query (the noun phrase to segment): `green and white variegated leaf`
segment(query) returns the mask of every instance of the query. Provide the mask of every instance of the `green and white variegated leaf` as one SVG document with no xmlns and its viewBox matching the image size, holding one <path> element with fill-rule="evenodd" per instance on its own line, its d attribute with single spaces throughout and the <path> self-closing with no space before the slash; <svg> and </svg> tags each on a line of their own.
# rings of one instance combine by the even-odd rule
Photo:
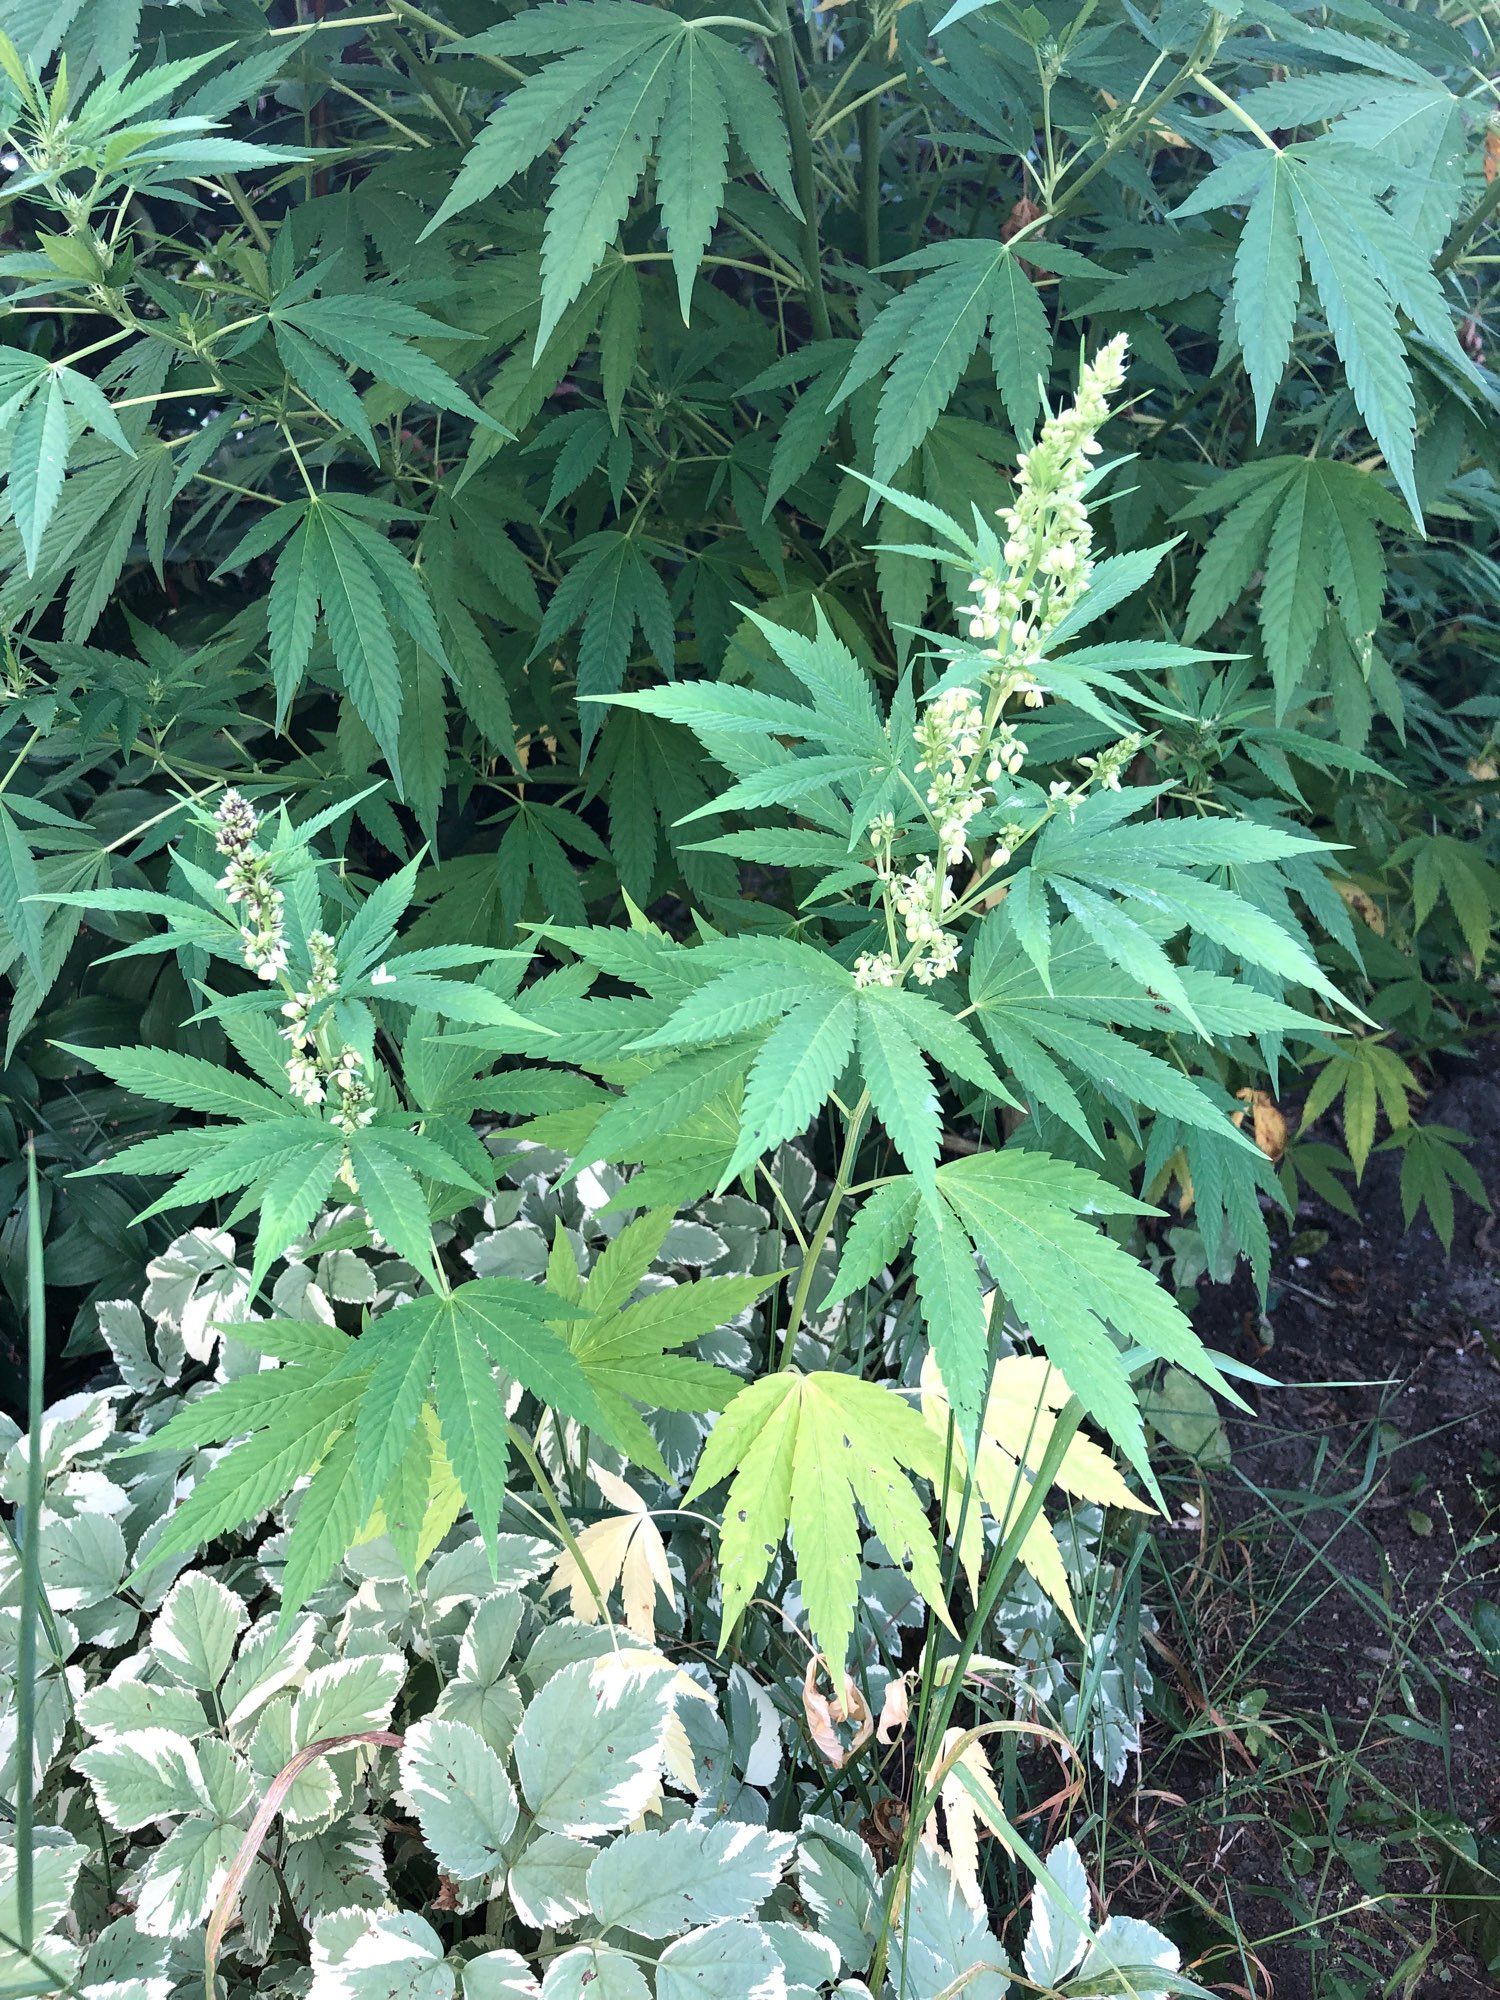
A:
<svg viewBox="0 0 1500 2000">
<path fill-rule="evenodd" d="M 966 2000 L 1005 2000 L 1012 1978 L 1006 1957 L 981 1916 L 972 1911 L 945 1860 L 929 1846 L 919 1844 L 911 1877 L 910 1894 L 902 1910 L 892 1952 L 892 1979 L 897 1991 L 937 1994 L 958 1982 Z"/>
<path fill-rule="evenodd" d="M 665 1948 L 656 1970 L 656 2000 L 787 2000 L 785 1969 L 767 1931 L 754 1923 L 730 1920 L 689 1932 Z"/>
<path fill-rule="evenodd" d="M 446 1961 L 441 1939 L 423 1918 L 412 1912 L 349 1909 L 321 1916 L 312 1933 L 312 1980 L 309 2000 L 452 2000 L 456 1989 L 455 1973 Z"/>
<path fill-rule="evenodd" d="M 100 1808 L 111 1824 L 128 1832 L 170 1817 L 202 1811 L 209 1808 L 209 1793 L 195 1747 L 189 1739 L 162 1727 L 147 1727 L 122 1740 L 106 1742 L 80 1754 L 75 1765 L 90 1782 Z"/>
<path fill-rule="evenodd" d="M 232 1733 L 244 1729 L 275 1694 L 302 1678 L 311 1659 L 317 1628 L 311 1617 L 299 1618 L 289 1630 L 283 1630 L 281 1620 L 273 1615 L 257 1620 L 245 1636 L 219 1690 L 225 1725 Z"/>
<path fill-rule="evenodd" d="M 515 1742 L 515 1761 L 526 1802 L 538 1824 L 550 1830 L 585 1837 L 610 1832 L 633 1821 L 655 1797 L 663 1766 L 665 1736 L 674 1711 L 667 1676 L 636 1671 L 596 1675 L 593 1662 L 580 1659 L 552 1677 L 528 1706 Z"/>
<path fill-rule="evenodd" d="M 407 1732 L 400 1758 L 401 1785 L 420 1823 L 425 1841 L 445 1873 L 462 1881 L 491 1876 L 505 1865 L 505 1847 L 517 1825 L 518 1803 L 502 1762 L 480 1735 L 466 1723 L 428 1718 Z"/>
<path fill-rule="evenodd" d="M 761 1924 L 780 1958 L 788 1980 L 788 2000 L 815 2000 L 838 1975 L 840 1960 L 838 1949 L 829 1938 L 786 1921 L 774 1921 Z"/>
<path fill-rule="evenodd" d="M 281 1802 L 281 1816 L 288 1828 L 299 1835 L 326 1829 L 333 1821 L 342 1798 L 339 1771 L 347 1765 L 347 1758 L 337 1768 L 330 1758 L 321 1756 L 312 1760 L 292 1781 Z M 270 1784 L 285 1768 L 300 1746 L 293 1742 L 293 1697 L 284 1693 L 267 1703 L 256 1715 L 247 1753 L 252 1767 L 265 1786 Z"/>
<path fill-rule="evenodd" d="M 650 1938 L 667 1938 L 696 1924 L 751 1916 L 774 1890 L 794 1844 L 792 1836 L 733 1821 L 710 1827 L 681 1821 L 661 1831 L 627 1833 L 601 1852 L 589 1871 L 588 1892 L 594 1914 L 606 1928 L 617 1928 Z"/>
<path fill-rule="evenodd" d="M 1075 1969 L 1088 1947 L 1091 1892 L 1084 1865 L 1074 1842 L 1066 1839 L 1049 1850 L 1044 1861 L 1051 1880 L 1039 1877 L 1033 1889 L 1030 1924 L 1022 1952 L 1025 1975 L 1042 1990 L 1057 1985 Z"/>
<path fill-rule="evenodd" d="M 244 1319 L 250 1295 L 246 1274 L 235 1267 L 232 1235 L 195 1228 L 177 1239 L 147 1266 L 148 1285 L 142 1301 L 146 1315 L 175 1329 L 193 1360 L 210 1361 L 218 1340 L 218 1326 Z"/>
<path fill-rule="evenodd" d="M 249 1620 L 244 1602 L 216 1578 L 202 1571 L 181 1576 L 168 1593 L 153 1628 L 151 1644 L 154 1657 L 173 1678 L 189 1687 L 207 1691 L 216 1689 L 229 1667 L 239 1635 Z"/>
<path fill-rule="evenodd" d="M 255 1793 L 248 1769 L 222 1742 L 208 1737 L 195 1747 L 162 1731 L 145 1731 L 139 1736 L 86 1752 L 87 1770 L 101 1799 L 110 1798 L 109 1811 L 139 1826 L 188 1811 L 148 1855 L 134 1883 L 135 1917 L 141 1931 L 152 1937 L 181 1936 L 205 1923 L 242 1843 Z"/>
<path fill-rule="evenodd" d="M 464 1962 L 462 1970 L 463 2000 L 540 2000 L 542 1989 L 541 1980 L 515 1951 L 504 1949 L 483 1953 Z"/>
<path fill-rule="evenodd" d="M 522 1920 L 536 1930 L 556 1928 L 588 1913 L 590 1907 L 587 1880 L 590 1868 L 600 1850 L 590 1844 L 556 1833 L 541 1831 L 533 1834 L 510 1869 L 506 1888 Z"/>
<path fill-rule="evenodd" d="M 161 1845 L 153 1851 L 136 1884 L 136 1917 L 141 1929 L 154 1937 L 179 1937 L 202 1928 L 218 1898 L 246 1832 L 242 1826 L 195 1814 L 176 1825 Z"/>
<path fill-rule="evenodd" d="M 291 1734 L 293 1748 L 300 1749 L 321 1739 L 381 1728 L 388 1726 L 393 1702 L 405 1676 L 405 1662 L 395 1653 L 383 1652 L 337 1661 L 313 1670 L 298 1693 L 292 1713 Z"/>
<path fill-rule="evenodd" d="M 1150 1923 L 1126 1917 L 1110 1917 L 1093 1937 L 1075 1975 L 1079 1990 L 1087 1992 L 1094 1981 L 1098 1990 L 1114 1990 L 1132 1995 L 1132 2000 L 1167 2000 L 1175 1988 L 1175 1980 L 1158 1984 L 1150 1975 L 1154 1970 L 1176 1975 L 1182 1966 L 1178 1948 Z"/>
<path fill-rule="evenodd" d="M 798 1839 L 796 1878 L 801 1898 L 818 1919 L 821 1929 L 833 1943 L 846 1970 L 866 1967 L 880 1932 L 881 1889 L 870 1849 L 857 1834 L 817 1814 L 805 1818 Z"/>
<path fill-rule="evenodd" d="M 43 1826 L 35 1829 L 32 1854 L 32 1922 L 37 1951 L 45 1951 L 48 1962 L 61 1965 L 68 1947 L 51 1935 L 67 1917 L 81 1870 L 89 1854 L 88 1848 L 59 1829 Z M 17 1848 L 9 1840 L 0 1846 L 0 1977 L 4 1977 L 7 1992 L 33 1990 L 38 1971 L 15 1946 L 22 1934 Z"/>
<path fill-rule="evenodd" d="M 87 1512 L 42 1523 L 38 1539 L 41 1577 L 49 1605 L 56 1611 L 73 1614 L 100 1604 L 112 1596 L 125 1574 L 127 1558 L 123 1534 L 117 1521 L 107 1514 Z"/>
<path fill-rule="evenodd" d="M 457 1673 L 442 1691 L 435 1714 L 444 1719 L 468 1725 L 498 1755 L 507 1755 L 522 1717 L 522 1700 L 516 1681 L 506 1672 L 524 1606 L 518 1592 L 506 1591 L 484 1600 L 476 1608 L 461 1645 Z"/>
<path fill-rule="evenodd" d="M 651 1989 L 635 1960 L 608 1944 L 591 1942 L 572 1948 L 550 1964 L 540 1990 L 542 2000 L 650 2000 Z"/>
<path fill-rule="evenodd" d="M 294 1909 L 308 1931 L 324 1911 L 352 1907 L 375 1908 L 387 1898 L 387 1878 L 381 1826 L 367 1816 L 354 1816 L 312 1837 L 289 1840 L 283 1857 L 282 1870 Z"/>
<path fill-rule="evenodd" d="M 86 1692 L 76 1701 L 77 1718 L 92 1736 L 105 1742 L 154 1728 L 191 1740 L 209 1727 L 209 1717 L 196 1691 L 171 1684 L 156 1684 L 119 1672 Z"/>
</svg>

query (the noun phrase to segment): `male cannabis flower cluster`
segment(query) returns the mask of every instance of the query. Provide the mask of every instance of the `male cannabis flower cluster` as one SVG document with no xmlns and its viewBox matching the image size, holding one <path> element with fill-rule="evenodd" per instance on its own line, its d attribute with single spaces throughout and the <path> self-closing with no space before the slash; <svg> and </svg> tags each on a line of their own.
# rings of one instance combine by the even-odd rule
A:
<svg viewBox="0 0 1500 2000">
<path fill-rule="evenodd" d="M 314 1026 L 314 1010 L 338 993 L 336 942 L 325 930 L 313 930 L 307 937 L 309 968 L 305 987 L 293 988 L 287 975 L 288 957 L 284 920 L 284 895 L 276 883 L 273 861 L 259 847 L 260 816 L 237 789 L 225 791 L 214 817 L 215 845 L 228 864 L 218 886 L 245 915 L 240 930 L 245 966 L 267 983 L 280 978 L 290 994 L 280 1009 L 285 1024 L 280 1032 L 290 1046 L 285 1066 L 291 1095 L 309 1108 L 328 1104 L 333 1125 L 346 1136 L 368 1125 L 375 1116 L 374 1098 L 359 1051 L 345 1044 L 331 1045 L 326 1030 Z M 346 1156 L 345 1178 L 352 1191 L 358 1191 Z"/>
<path fill-rule="evenodd" d="M 228 864 L 218 884 L 230 903 L 244 910 L 240 930 L 244 965 L 268 984 L 280 975 L 287 965 L 283 894 L 276 884 L 272 862 L 256 845 L 260 820 L 250 803 L 232 787 L 225 792 L 215 816 L 215 846 Z"/>
<path fill-rule="evenodd" d="M 1101 451 L 1096 435 L 1108 414 L 1110 397 L 1123 387 L 1128 340 L 1121 334 L 1106 344 L 1082 370 L 1074 405 L 1048 417 L 1034 446 L 1019 456 L 1015 503 L 999 512 L 1006 537 L 1002 549 L 1006 572 L 975 576 L 970 586 L 975 605 L 968 618 L 969 637 L 994 647 L 1014 690 L 1030 705 L 1040 705 L 1040 693 L 1026 676 L 1041 661 L 1049 638 L 1085 592 L 1091 577 L 1093 533 L 1084 499 L 1092 459 Z"/>
<path fill-rule="evenodd" d="M 878 822 L 870 829 L 876 864 L 910 952 L 903 962 L 891 951 L 861 953 L 853 969 L 857 986 L 893 985 L 906 971 L 923 986 L 945 977 L 957 966 L 960 945 L 949 927 L 956 898 L 951 873 L 969 858 L 972 825 L 994 800 L 997 783 L 1020 776 L 1029 748 L 1002 711 L 1010 700 L 1036 710 L 1045 698 L 1034 677 L 1054 633 L 1088 588 L 1091 576 L 1093 533 L 1084 501 L 1099 431 L 1125 375 L 1126 339 L 1120 335 L 1084 365 L 1074 405 L 1048 417 L 1033 447 L 1020 455 L 1014 501 L 998 515 L 1005 532 L 1000 566 L 971 578 L 967 633 L 992 655 L 981 687 L 948 687 L 927 704 L 916 727 L 918 775 L 926 777 L 925 799 L 938 840 L 939 858 L 921 860 L 909 874 L 896 874 L 893 862 L 895 823 Z M 1135 737 L 1082 762 L 1089 779 L 1115 789 L 1140 741 Z M 989 858 L 989 868 L 1005 867 L 1025 830 L 1007 824 Z M 1083 790 L 1059 781 L 1049 788 L 1052 803 L 1074 808 Z"/>
<path fill-rule="evenodd" d="M 336 947 L 328 933 L 318 930 L 309 934 L 310 973 L 307 988 L 295 992 L 280 1008 L 287 1025 L 280 1031 L 292 1048 L 286 1064 L 292 1094 L 305 1104 L 314 1107 L 326 1101 L 325 1076 L 309 1018 L 317 1004 L 337 993 Z"/>
</svg>

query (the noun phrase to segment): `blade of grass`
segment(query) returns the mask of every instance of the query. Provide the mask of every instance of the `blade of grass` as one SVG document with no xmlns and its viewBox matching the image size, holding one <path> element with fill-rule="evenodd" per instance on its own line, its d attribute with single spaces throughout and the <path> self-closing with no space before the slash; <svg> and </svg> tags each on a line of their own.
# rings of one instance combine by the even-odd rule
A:
<svg viewBox="0 0 1500 2000">
<path fill-rule="evenodd" d="M 35 1743 L 38 1635 L 41 1612 L 40 1551 L 40 1513 L 42 1494 L 42 1460 L 41 1439 L 45 1350 L 44 1276 L 38 1186 L 34 1144 L 27 1144 L 28 1430 L 28 1451 L 21 1544 L 21 1594 L 17 1702 L 17 1791 L 16 1808 L 18 1921 L 22 1948 L 29 1952 L 34 1940 L 34 1895 Z"/>
</svg>

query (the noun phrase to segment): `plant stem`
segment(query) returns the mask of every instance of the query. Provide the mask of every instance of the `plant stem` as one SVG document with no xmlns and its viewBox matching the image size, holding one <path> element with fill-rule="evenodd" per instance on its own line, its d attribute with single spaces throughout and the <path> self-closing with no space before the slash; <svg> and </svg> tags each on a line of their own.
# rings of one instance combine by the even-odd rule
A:
<svg viewBox="0 0 1500 2000">
<path fill-rule="evenodd" d="M 608 1621 L 607 1597 L 597 1582 L 575 1534 L 563 1511 L 553 1486 L 530 1439 L 517 1424 L 507 1423 L 507 1435 L 527 1466 L 559 1535 L 593 1596 L 602 1618 Z"/>
<path fill-rule="evenodd" d="M 393 13 L 399 18 L 417 24 L 445 41 L 452 42 L 463 39 L 461 33 L 408 0 L 392 0 Z M 513 81 L 526 81 L 526 73 L 502 58 L 479 51 L 474 51 L 476 58 L 507 75 Z"/>
<path fill-rule="evenodd" d="M 818 218 L 816 181 L 809 128 L 803 102 L 789 0 L 782 0 L 781 18 L 771 44 L 791 149 L 794 187 L 803 213 L 803 259 L 809 309 L 815 334 L 820 339 L 829 339 L 832 331 L 822 277 L 822 254 Z"/>
<path fill-rule="evenodd" d="M 16 1884 L 20 1945 L 29 1954 L 34 1938 L 34 1835 L 36 1792 L 34 1769 L 37 1687 L 37 1639 L 42 1595 L 40 1575 L 40 1515 L 43 1489 L 41 1436 L 44 1392 L 45 1338 L 44 1266 L 34 1142 L 27 1142 L 27 1155 L 28 1451 L 25 1475 L 25 1512 L 22 1535 L 20 1625 L 17 1662 L 16 1833 L 17 1853 Z"/>
<path fill-rule="evenodd" d="M 858 128 L 859 142 L 859 180 L 863 228 L 864 255 L 867 268 L 874 270 L 882 263 L 880 215 L 880 177 L 882 134 L 880 100 L 884 85 L 866 94 L 859 104 Z M 877 33 L 872 13 L 869 37 L 866 46 L 867 53 L 874 51 Z"/>
<path fill-rule="evenodd" d="M 1082 1420 L 1082 1405 L 1073 1396 L 1059 1413 L 1044 1451 L 1031 1472 L 1031 1485 L 993 1559 L 957 1652 L 942 1663 L 948 1669 L 936 1707 L 920 1734 L 916 1762 L 919 1785 L 938 1761 L 937 1753 L 962 1690 L 965 1672 L 1007 1583 Z M 910 1877 L 913 1845 L 932 1803 L 925 1789 L 914 1803 L 907 1824 L 902 1858 L 890 1874 L 881 1933 L 870 1975 L 871 1990 L 878 1990 L 884 1977 L 890 1930 L 898 1904 L 904 1901 Z"/>
<path fill-rule="evenodd" d="M 1447 271 L 1461 256 L 1468 245 L 1500 209 L 1500 175 L 1489 185 L 1467 217 L 1455 227 L 1434 266 L 1435 272 L 1439 274 Z"/>
<path fill-rule="evenodd" d="M 398 20 L 399 16 L 391 11 L 375 14 L 362 14 L 336 15 L 320 21 L 301 23 L 269 30 L 266 38 L 284 37 L 326 30 L 346 29 L 357 26 L 374 25 Z"/>
<path fill-rule="evenodd" d="M 1282 150 L 1268 132 L 1229 95 L 1199 70 L 1192 79 L 1200 88 L 1228 111 L 1254 136 L 1263 147 L 1278 155 Z"/>
<path fill-rule="evenodd" d="M 839 1207 L 849 1187 L 865 1118 L 870 1106 L 870 1094 L 867 1090 L 862 1092 L 849 1117 L 849 1124 L 834 1183 L 807 1244 L 790 1307 L 779 1365 L 784 1370 L 791 1365 L 796 1335 L 800 1327 L 818 1258 L 831 1230 Z"/>
<path fill-rule="evenodd" d="M 244 192 L 236 175 L 227 173 L 220 177 L 223 186 L 236 210 L 263 254 L 269 255 L 272 248 L 271 237 Z"/>
</svg>

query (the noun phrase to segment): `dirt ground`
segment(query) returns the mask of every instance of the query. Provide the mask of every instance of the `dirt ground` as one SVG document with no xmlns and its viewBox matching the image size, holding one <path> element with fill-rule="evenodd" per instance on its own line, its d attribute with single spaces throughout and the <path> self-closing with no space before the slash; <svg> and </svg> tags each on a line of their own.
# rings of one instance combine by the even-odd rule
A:
<svg viewBox="0 0 1500 2000">
<path fill-rule="evenodd" d="M 1204 1286 L 1197 1320 L 1211 1342 L 1275 1375 L 1283 1387 L 1255 1392 L 1255 1415 L 1228 1424 L 1233 1464 L 1209 1478 L 1200 1536 L 1180 1532 L 1178 1629 L 1167 1634 L 1183 1661 L 1184 1717 L 1198 1739 L 1146 1773 L 1183 1802 L 1166 1811 L 1196 1865 L 1184 1869 L 1206 1901 L 1231 1910 L 1254 1953 L 1218 1989 L 1286 2000 L 1460 2000 L 1500 1994 L 1500 1910 L 1500 1884 L 1469 1864 L 1474 1841 L 1491 1867 L 1500 1849 L 1500 1640 L 1474 1645 L 1476 1605 L 1500 1602 L 1500 1225 L 1462 1201 L 1450 1260 L 1425 1220 L 1404 1232 L 1394 1156 L 1375 1156 L 1361 1193 L 1359 1226 L 1314 1202 L 1298 1218 L 1298 1238 L 1276 1269 L 1264 1322 L 1248 1285 Z M 1500 1208 L 1500 1074 L 1454 1076 L 1432 1090 L 1421 1116 L 1472 1135 L 1468 1156 Z"/>
</svg>

